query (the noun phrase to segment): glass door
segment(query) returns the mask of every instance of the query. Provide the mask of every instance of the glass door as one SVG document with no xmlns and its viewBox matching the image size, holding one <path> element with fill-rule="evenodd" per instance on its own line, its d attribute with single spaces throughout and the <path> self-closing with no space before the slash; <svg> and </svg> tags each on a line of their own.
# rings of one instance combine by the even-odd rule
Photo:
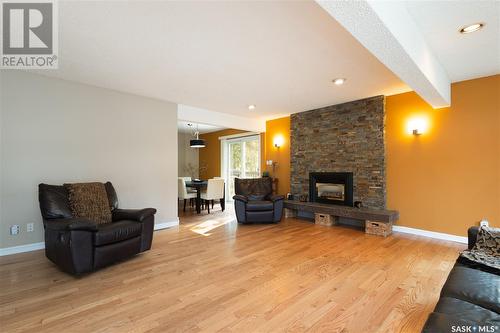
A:
<svg viewBox="0 0 500 333">
<path fill-rule="evenodd" d="M 234 178 L 258 178 L 260 175 L 260 135 L 249 136 L 224 140 L 223 144 L 222 165 L 224 177 L 227 181 L 227 189 L 226 198 L 230 201 L 234 195 Z"/>
<path fill-rule="evenodd" d="M 234 192 L 234 178 L 240 178 L 242 173 L 242 160 L 243 146 L 242 142 L 236 141 L 234 142 L 228 142 L 228 159 L 227 178 L 226 176 L 228 187 L 228 194 L 225 198 L 232 199 Z"/>
</svg>

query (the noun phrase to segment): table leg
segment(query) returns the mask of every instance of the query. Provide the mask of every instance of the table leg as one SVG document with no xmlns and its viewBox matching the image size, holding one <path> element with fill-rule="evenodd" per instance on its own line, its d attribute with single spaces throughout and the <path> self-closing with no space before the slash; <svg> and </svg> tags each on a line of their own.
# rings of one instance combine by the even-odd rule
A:
<svg viewBox="0 0 500 333">
<path fill-rule="evenodd" d="M 202 213 L 201 212 L 201 189 L 200 187 L 197 191 L 196 206 L 197 215 L 198 214 Z"/>
</svg>

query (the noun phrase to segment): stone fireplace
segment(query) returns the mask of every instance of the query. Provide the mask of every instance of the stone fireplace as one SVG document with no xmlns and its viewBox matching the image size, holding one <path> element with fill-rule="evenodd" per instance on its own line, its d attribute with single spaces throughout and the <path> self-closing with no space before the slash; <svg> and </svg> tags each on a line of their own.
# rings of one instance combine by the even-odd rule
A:
<svg viewBox="0 0 500 333">
<path fill-rule="evenodd" d="M 353 206 L 353 174 L 350 172 L 311 172 L 309 178 L 309 198 L 311 202 L 315 202 L 332 204 L 349 206 Z"/>
<path fill-rule="evenodd" d="M 299 113 L 291 114 L 291 193 L 297 197 L 308 194 L 310 200 L 326 200 L 330 202 L 346 201 L 351 207 L 353 201 L 361 201 L 364 207 L 386 209 L 386 170 L 385 147 L 385 99 L 383 95 Z M 349 192 L 345 187 L 332 185 L 316 178 L 315 186 L 311 186 L 310 173 L 346 173 L 352 173 L 352 199 L 348 198 Z"/>
</svg>

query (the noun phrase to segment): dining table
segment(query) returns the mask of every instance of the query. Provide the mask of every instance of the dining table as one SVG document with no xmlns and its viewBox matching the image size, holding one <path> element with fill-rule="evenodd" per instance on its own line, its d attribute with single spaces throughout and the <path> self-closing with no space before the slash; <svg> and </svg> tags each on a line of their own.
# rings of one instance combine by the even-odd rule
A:
<svg viewBox="0 0 500 333">
<path fill-rule="evenodd" d="M 202 190 L 206 189 L 208 185 L 208 180 L 192 180 L 190 181 L 186 181 L 185 183 L 187 188 L 188 187 L 193 188 L 197 190 L 197 196 L 195 202 L 196 210 L 197 214 L 201 214 L 201 194 Z M 220 204 L 223 211 L 225 208 L 225 189 L 224 191 L 224 196 L 221 200 Z"/>
</svg>

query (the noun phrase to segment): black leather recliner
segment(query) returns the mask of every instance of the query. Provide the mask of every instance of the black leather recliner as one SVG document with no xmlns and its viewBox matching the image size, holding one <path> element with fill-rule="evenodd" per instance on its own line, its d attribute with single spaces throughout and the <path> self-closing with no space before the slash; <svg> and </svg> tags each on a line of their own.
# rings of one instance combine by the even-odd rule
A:
<svg viewBox="0 0 500 333">
<path fill-rule="evenodd" d="M 235 178 L 235 189 L 234 204 L 238 223 L 253 223 L 257 222 L 266 223 L 276 223 L 281 220 L 283 211 L 283 203 L 284 197 L 281 195 L 272 195 L 272 178 L 268 177 L 262 177 L 264 178 L 246 179 Z"/>
<path fill-rule="evenodd" d="M 112 223 L 99 224 L 86 218 L 73 218 L 70 207 L 67 189 L 63 186 L 39 184 L 39 200 L 45 231 L 45 255 L 62 270 L 68 273 L 77 275 L 93 271 L 141 252 L 149 250 L 152 242 L 154 226 L 154 215 L 157 209 L 149 208 L 137 210 L 125 209 L 119 209 L 117 196 L 112 184 L 108 181 L 105 186 L 112 214 Z"/>
</svg>

